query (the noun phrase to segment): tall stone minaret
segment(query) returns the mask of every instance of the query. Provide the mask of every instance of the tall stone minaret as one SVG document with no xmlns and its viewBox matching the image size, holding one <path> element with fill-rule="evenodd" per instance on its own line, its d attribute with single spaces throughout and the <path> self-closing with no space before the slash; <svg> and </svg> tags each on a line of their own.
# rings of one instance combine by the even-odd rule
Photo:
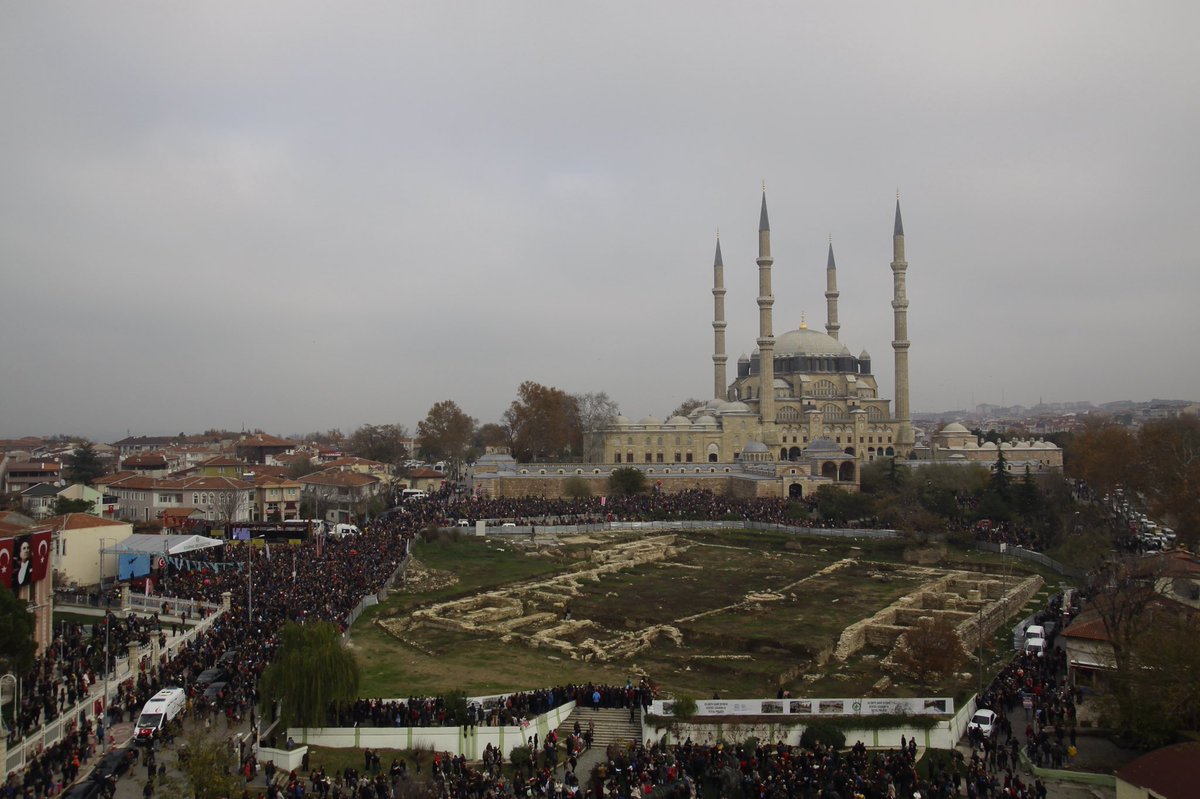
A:
<svg viewBox="0 0 1200 799">
<path fill-rule="evenodd" d="M 772 444 L 775 440 L 774 428 L 775 416 L 774 391 L 774 370 L 773 357 L 775 340 L 773 336 L 772 315 L 773 298 L 771 277 L 773 262 L 770 243 L 770 234 L 764 183 L 760 217 L 759 240 L 759 254 L 756 262 L 759 269 L 759 294 L 757 298 L 760 328 L 757 343 L 760 351 L 759 412 L 762 424 L 764 444 Z"/>
<path fill-rule="evenodd" d="M 910 345 L 907 332 L 907 315 L 908 301 L 906 293 L 906 269 L 904 236 L 898 191 L 893 240 L 893 259 L 891 266 L 894 278 L 894 294 L 892 305 L 894 312 L 894 338 L 892 344 L 894 351 L 895 385 L 895 417 L 898 423 L 896 443 L 899 450 L 909 453 L 914 442 L 909 401 L 909 381 L 908 352 Z"/>
<path fill-rule="evenodd" d="M 839 336 L 840 325 L 838 319 L 838 299 L 840 295 L 837 288 L 837 282 L 836 267 L 831 239 L 830 238 L 827 262 L 827 288 L 825 294 L 827 302 L 827 317 L 826 330 L 828 335 L 836 340 Z"/>
<path fill-rule="evenodd" d="M 718 232 L 713 269 L 714 273 L 714 282 L 712 292 L 714 299 L 714 320 L 712 324 L 714 331 L 714 389 L 713 398 L 724 399 L 727 391 L 725 337 L 726 326 L 725 313 L 725 295 L 723 262 Z"/>
</svg>

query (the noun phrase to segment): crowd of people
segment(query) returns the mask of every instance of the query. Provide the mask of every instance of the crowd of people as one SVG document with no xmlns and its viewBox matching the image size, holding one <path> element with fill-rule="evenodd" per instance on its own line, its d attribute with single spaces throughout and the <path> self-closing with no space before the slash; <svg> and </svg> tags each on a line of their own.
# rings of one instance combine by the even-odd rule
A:
<svg viewBox="0 0 1200 799">
<path fill-rule="evenodd" d="M 738 499 L 698 490 L 672 494 L 651 493 L 629 497 L 562 499 L 482 499 L 442 491 L 423 501 L 407 503 L 367 525 L 363 535 L 341 538 L 325 537 L 271 550 L 236 542 L 189 555 L 188 569 L 167 568 L 153 583 L 154 593 L 164 598 L 188 598 L 219 604 L 227 593 L 231 607 L 167 657 L 165 644 L 189 627 L 182 619 L 159 616 L 119 618 L 110 612 L 87 633 L 81 625 L 64 625 L 27 675 L 9 744 L 14 743 L 93 692 L 132 644 L 146 645 L 157 639 L 163 653 L 155 660 L 143 659 L 132 676 L 115 685 L 115 695 L 103 714 L 68 720 L 69 735 L 29 760 L 23 775 L 10 775 L 1 798 L 47 795 L 71 773 L 73 762 L 86 762 L 106 740 L 106 727 L 132 719 L 148 698 L 165 686 L 183 686 L 188 692 L 188 710 L 231 725 L 248 718 L 255 722 L 258 678 L 273 656 L 279 629 L 288 621 L 325 620 L 344 627 L 351 610 L 395 576 L 416 534 L 430 526 L 445 526 L 460 518 L 510 519 L 548 524 L 562 520 L 735 519 L 780 523 L 793 521 L 794 510 L 785 499 Z M 493 703 L 468 706 L 467 724 L 505 724 L 531 717 L 572 699 L 584 706 L 629 707 L 648 705 L 648 686 L 581 685 L 512 694 Z M 887 772 L 893 781 L 903 780 L 902 753 L 889 760 L 858 764 L 849 755 L 777 752 L 763 758 L 756 778 L 798 779 L 806 785 L 830 782 L 823 775 L 836 773 Z M 442 698 L 414 698 L 404 701 L 365 700 L 339 711 L 338 722 L 380 726 L 414 726 L 459 721 L 448 717 L 449 704 Z M 227 675 L 222 690 L 207 698 L 196 678 L 225 655 Z M 723 762 L 729 755 L 692 746 L 684 759 Z M 679 750 L 642 753 L 646 765 L 677 758 Z M 463 766 L 468 784 L 482 785 L 474 771 Z M 388 781 L 376 774 L 369 782 L 374 788 Z M 522 796 L 520 786 L 509 784 L 508 789 Z M 1040 740 L 1037 751 L 1054 749 Z"/>
</svg>

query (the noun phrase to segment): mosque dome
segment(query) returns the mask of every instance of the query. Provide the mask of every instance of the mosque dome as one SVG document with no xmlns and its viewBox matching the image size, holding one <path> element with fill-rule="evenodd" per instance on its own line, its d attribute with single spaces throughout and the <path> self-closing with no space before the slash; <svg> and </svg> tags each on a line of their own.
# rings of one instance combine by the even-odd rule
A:
<svg viewBox="0 0 1200 799">
<path fill-rule="evenodd" d="M 944 434 L 969 434 L 970 431 L 963 425 L 957 422 L 952 422 L 944 427 L 941 432 Z"/>
<path fill-rule="evenodd" d="M 617 415 L 613 421 L 616 426 L 626 426 L 631 424 L 630 420 L 622 415 Z"/>
<path fill-rule="evenodd" d="M 828 335 L 806 327 L 802 327 L 798 329 L 786 332 L 777 339 L 774 352 L 776 356 L 850 356 L 851 352 L 845 345 Z"/>
<path fill-rule="evenodd" d="M 718 398 L 715 398 L 708 401 L 703 407 L 709 410 L 720 410 L 727 402 Z"/>
<path fill-rule="evenodd" d="M 715 427 L 717 423 L 715 418 L 706 413 L 698 417 L 693 424 L 694 426 Z"/>
<path fill-rule="evenodd" d="M 650 414 L 640 419 L 638 422 L 639 425 L 650 426 L 656 426 L 661 424 L 660 420 Z"/>
<path fill-rule="evenodd" d="M 743 402 L 736 401 L 734 402 L 730 402 L 724 405 L 721 410 L 721 414 L 740 413 L 752 413 L 751 408 Z"/>
<path fill-rule="evenodd" d="M 756 441 L 749 441 L 743 449 L 743 453 L 763 453 L 768 451 L 766 446 L 762 442 Z"/>
<path fill-rule="evenodd" d="M 821 453 L 834 454 L 842 454 L 842 449 L 827 437 L 818 437 L 811 442 L 804 450 L 805 454 L 812 455 L 817 455 Z"/>
<path fill-rule="evenodd" d="M 667 421 L 667 425 L 674 426 L 690 427 L 692 423 L 685 416 L 677 415 L 672 417 Z"/>
</svg>

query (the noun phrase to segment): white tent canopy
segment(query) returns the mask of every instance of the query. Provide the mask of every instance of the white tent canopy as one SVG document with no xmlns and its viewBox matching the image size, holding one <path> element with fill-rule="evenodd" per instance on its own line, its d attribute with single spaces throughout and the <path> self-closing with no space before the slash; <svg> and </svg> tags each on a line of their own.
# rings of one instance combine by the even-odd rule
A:
<svg viewBox="0 0 1200 799">
<path fill-rule="evenodd" d="M 174 534 L 170 535 L 136 534 L 128 537 L 115 546 L 103 549 L 104 553 L 127 555 L 176 555 L 207 548 L 224 545 L 224 541 L 199 535 L 190 535 Z"/>
</svg>

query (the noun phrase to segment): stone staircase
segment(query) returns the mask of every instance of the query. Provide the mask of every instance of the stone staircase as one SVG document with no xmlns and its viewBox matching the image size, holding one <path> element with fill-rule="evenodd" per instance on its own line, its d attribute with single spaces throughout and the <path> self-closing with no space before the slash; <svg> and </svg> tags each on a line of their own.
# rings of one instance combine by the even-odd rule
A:
<svg viewBox="0 0 1200 799">
<path fill-rule="evenodd" d="M 592 749 L 604 752 L 608 744 L 619 741 L 627 743 L 635 743 L 641 739 L 642 729 L 641 719 L 642 711 L 638 710 L 633 723 L 629 722 L 629 709 L 625 708 L 611 709 L 603 708 L 596 710 L 589 707 L 581 707 L 577 706 L 570 716 L 564 720 L 557 731 L 560 740 L 564 740 L 568 735 L 573 733 L 575 721 L 578 721 L 582 731 L 586 732 L 589 722 L 594 722 L 595 728 Z"/>
</svg>

